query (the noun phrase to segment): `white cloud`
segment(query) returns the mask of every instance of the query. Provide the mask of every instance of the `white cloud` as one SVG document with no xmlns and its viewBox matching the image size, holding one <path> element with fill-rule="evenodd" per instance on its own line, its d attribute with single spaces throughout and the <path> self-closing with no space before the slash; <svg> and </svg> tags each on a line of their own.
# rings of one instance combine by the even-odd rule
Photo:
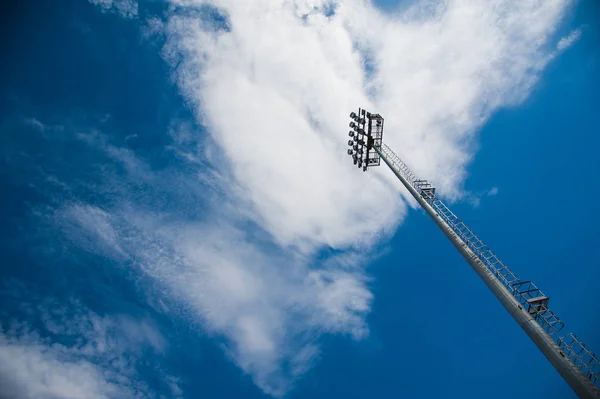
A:
<svg viewBox="0 0 600 399">
<path fill-rule="evenodd" d="M 82 398 L 125 398 L 154 396 L 145 384 L 138 381 L 136 368 L 139 354 L 148 347 L 159 356 L 166 350 L 166 341 L 150 320 L 135 320 L 128 316 L 107 316 L 101 317 L 76 303 L 65 305 L 50 301 L 35 300 L 35 304 L 26 302 L 36 297 L 22 300 L 21 307 L 32 308 L 27 313 L 36 315 L 43 326 L 34 330 L 23 322 L 4 321 L 0 327 L 0 399 L 17 397 L 26 399 L 61 398 L 69 399 Z M 167 380 L 166 384 L 177 387 L 176 381 Z M 26 298 L 23 292 L 18 292 L 19 298 Z"/>
<path fill-rule="evenodd" d="M 302 241 L 341 247 L 372 238 L 373 234 L 392 228 L 404 211 L 396 191 L 386 184 L 391 175 L 382 171 L 374 172 L 377 179 L 350 169 L 344 150 L 347 113 L 361 104 L 386 116 L 385 141 L 400 152 L 419 174 L 433 180 L 447 196 L 457 197 L 470 158 L 470 142 L 476 130 L 497 107 L 515 103 L 526 97 L 547 60 L 547 41 L 569 2 L 563 1 L 497 1 L 493 7 L 487 2 L 445 2 L 431 15 L 417 5 L 404 15 L 385 16 L 363 1 L 336 2 L 336 15 L 326 18 L 321 9 L 330 1 L 263 1 L 243 2 L 227 0 L 209 2 L 181 1 L 187 8 L 206 3 L 215 5 L 229 20 L 231 31 L 214 31 L 213 26 L 197 22 L 194 17 L 174 15 L 167 24 L 166 58 L 178 63 L 176 77 L 185 96 L 197 106 L 197 113 L 224 152 L 235 178 L 252 204 L 258 220 L 283 244 L 297 244 Z M 368 53 L 374 69 L 367 78 L 361 64 L 361 53 Z M 349 223 L 358 215 L 364 215 L 363 223 Z M 370 208 L 368 217 L 361 210 Z"/>
<path fill-rule="evenodd" d="M 136 18 L 138 15 L 138 4 L 137 0 L 88 0 L 93 4 L 97 6 L 104 12 L 109 12 L 109 11 L 118 13 L 121 16 L 125 18 Z"/>
<path fill-rule="evenodd" d="M 441 193 L 453 199 L 464 196 L 461 187 L 473 151 L 472 142 L 478 129 L 498 107 L 517 104 L 527 96 L 556 49 L 550 40 L 571 2 L 564 0 L 448 1 L 419 3 L 402 13 L 384 15 L 366 1 L 272 0 L 178 0 L 165 24 L 153 21 L 149 30 L 153 36 L 162 28 L 167 41 L 162 54 L 173 65 L 176 82 L 211 137 L 203 141 L 190 126 L 174 127 L 170 133 L 175 142 L 170 148 L 187 161 L 186 169 L 151 173 L 128 152 L 104 146 L 114 159 L 128 166 L 130 182 L 109 181 L 111 193 L 116 185 L 123 201 L 112 209 L 66 208 L 62 211 L 118 252 L 122 251 L 146 274 L 161 283 L 161 297 L 175 299 L 209 332 L 225 336 L 228 355 L 266 392 L 277 396 L 286 392 L 296 377 L 312 365 L 319 353 L 317 338 L 323 333 L 342 333 L 359 339 L 369 332 L 365 320 L 372 298 L 362 264 L 369 245 L 390 234 L 406 212 L 405 193 L 385 168 L 364 174 L 353 168 L 344 148 L 349 113 L 361 105 L 386 117 L 385 139 L 421 176 L 434 182 Z M 127 185 L 134 181 L 149 180 L 157 197 L 168 191 L 177 206 L 158 208 L 154 194 L 128 193 Z M 314 254 L 328 246 L 351 253 L 324 260 Z M 197 214 L 190 218 L 198 200 L 207 205 L 210 216 L 201 222 Z M 221 24 L 202 16 L 208 4 L 227 21 Z M 154 299 L 157 307 L 168 312 L 173 303 Z"/>
<path fill-rule="evenodd" d="M 369 309 L 372 297 L 361 272 L 333 259 L 328 260 L 327 269 L 315 269 L 308 258 L 298 253 L 276 250 L 264 254 L 265 244 L 221 218 L 203 223 L 190 223 L 164 216 L 173 222 L 165 222 L 163 217 L 140 213 L 131 208 L 116 210 L 111 219 L 123 221 L 116 229 L 122 250 L 130 255 L 142 272 L 162 284 L 150 294 L 155 298 L 160 297 L 168 302 L 157 308 L 164 311 L 183 305 L 192 322 L 201 319 L 204 330 L 227 337 L 227 353 L 240 368 L 252 375 L 253 379 L 266 392 L 278 397 L 287 391 L 293 378 L 308 368 L 318 353 L 318 348 L 313 343 L 314 337 L 324 333 L 341 333 L 358 339 L 368 333 L 364 318 Z M 81 228 L 96 231 L 95 222 L 90 218 L 81 218 Z M 90 248 L 105 254 L 103 247 Z M 65 211 L 60 214 L 70 215 L 73 211 Z"/>
<path fill-rule="evenodd" d="M 96 366 L 86 361 L 59 361 L 59 354 L 42 345 L 23 345 L 16 343 L 5 343 L 0 341 L 0 397 L 5 398 L 105 398 L 114 397 L 119 394 L 119 387 L 106 381 Z"/>
<path fill-rule="evenodd" d="M 464 192 L 461 196 L 461 200 L 471 204 L 472 206 L 476 208 L 480 206 L 481 202 L 484 197 L 491 197 L 495 196 L 499 193 L 499 189 L 496 187 L 489 188 L 491 189 L 475 192 Z"/>
<path fill-rule="evenodd" d="M 97 207 L 83 204 L 76 204 L 58 212 L 56 216 L 59 224 L 58 227 L 66 233 L 77 245 L 90 252 L 94 252 L 109 257 L 126 257 L 117 240 L 116 233 L 111 224 L 110 220 L 111 216 L 106 212 Z"/>
<path fill-rule="evenodd" d="M 26 118 L 24 121 L 25 124 L 35 128 L 36 129 L 40 131 L 44 131 L 46 129 L 46 125 L 45 125 L 37 119 L 35 118 Z"/>
<path fill-rule="evenodd" d="M 569 35 L 560 39 L 556 47 L 558 51 L 563 51 L 572 46 L 581 36 L 581 29 L 576 29 L 572 31 L 571 31 Z"/>
</svg>

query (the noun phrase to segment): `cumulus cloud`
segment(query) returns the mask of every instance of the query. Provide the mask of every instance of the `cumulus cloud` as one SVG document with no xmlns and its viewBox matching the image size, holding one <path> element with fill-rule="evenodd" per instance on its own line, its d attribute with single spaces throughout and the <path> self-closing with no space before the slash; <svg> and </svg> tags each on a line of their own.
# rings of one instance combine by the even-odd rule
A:
<svg viewBox="0 0 600 399">
<path fill-rule="evenodd" d="M 457 197 L 471 156 L 471 138 L 490 114 L 500 106 L 518 103 L 528 94 L 548 59 L 548 39 L 569 2 L 562 1 L 486 2 L 439 2 L 432 10 L 430 2 L 415 6 L 402 15 L 384 16 L 367 1 L 259 1 L 248 2 L 224 1 L 178 1 L 180 11 L 209 4 L 228 22 L 216 27 L 189 13 L 176 11 L 167 24 L 166 58 L 178 66 L 174 73 L 185 96 L 197 106 L 197 114 L 224 152 L 235 177 L 250 200 L 260 223 L 285 245 L 304 240 L 339 247 L 357 242 L 391 226 L 404 213 L 396 191 L 384 182 L 390 175 L 377 170 L 375 178 L 364 176 L 349 168 L 343 146 L 348 112 L 360 105 L 386 116 L 385 141 L 398 151 L 419 175 L 432 179 L 446 196 Z M 377 205 L 361 223 L 347 223 L 376 201 Z"/>
<path fill-rule="evenodd" d="M 341 333 L 359 339 L 369 333 L 365 320 L 372 298 L 363 264 L 370 245 L 392 233 L 406 211 L 407 195 L 384 168 L 364 174 L 353 169 L 344 149 L 348 113 L 362 106 L 386 117 L 385 140 L 418 174 L 435 182 L 441 194 L 454 199 L 465 195 L 461 188 L 473 153 L 472 140 L 486 119 L 499 107 L 517 104 L 527 96 L 557 48 L 551 38 L 571 2 L 566 0 L 480 1 L 423 1 L 400 13 L 384 15 L 368 1 L 284 0 L 173 0 L 167 20 L 150 22 L 148 33 L 166 38 L 162 56 L 173 66 L 174 79 L 210 138 L 205 139 L 192 127 L 175 123 L 170 133 L 173 143 L 169 148 L 183 160 L 186 167 L 152 173 L 130 153 L 94 141 L 127 167 L 131 181 L 109 180 L 110 190 L 119 192 L 123 200 L 109 209 L 66 205 L 63 214 L 106 244 L 88 250 L 122 253 L 145 274 L 160 282 L 162 296 L 181 302 L 206 330 L 225 337 L 227 353 L 267 394 L 283 395 L 295 378 L 312 365 L 319 354 L 318 337 L 324 333 Z M 336 258 L 318 255 L 328 248 L 346 252 Z M 209 216 L 201 217 L 194 211 L 201 201 Z M 161 202 L 165 192 L 169 192 L 170 208 Z M 162 309 L 169 312 L 169 304 L 161 303 Z"/>
</svg>

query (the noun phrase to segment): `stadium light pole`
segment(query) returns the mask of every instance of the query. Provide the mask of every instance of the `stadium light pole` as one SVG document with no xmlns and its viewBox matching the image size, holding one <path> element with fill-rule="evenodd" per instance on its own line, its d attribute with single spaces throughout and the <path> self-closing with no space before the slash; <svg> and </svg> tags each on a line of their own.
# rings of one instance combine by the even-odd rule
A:
<svg viewBox="0 0 600 399">
<path fill-rule="evenodd" d="M 349 148 L 346 152 L 353 158 L 353 163 L 366 172 L 368 167 L 379 166 L 381 158 L 425 211 L 433 220 L 490 290 L 580 398 L 591 399 L 600 399 L 600 360 L 573 334 L 560 334 L 565 324 L 548 308 L 549 298 L 531 281 L 519 279 L 436 195 L 434 187 L 426 180 L 418 179 L 406 164 L 382 141 L 383 131 L 383 118 L 359 108 L 358 114 L 351 112 Z"/>
</svg>

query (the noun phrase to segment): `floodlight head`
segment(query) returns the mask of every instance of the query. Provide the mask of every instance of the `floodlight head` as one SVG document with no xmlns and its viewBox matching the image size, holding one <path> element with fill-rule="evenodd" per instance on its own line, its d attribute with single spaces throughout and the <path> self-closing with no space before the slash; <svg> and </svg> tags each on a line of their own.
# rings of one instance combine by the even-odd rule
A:
<svg viewBox="0 0 600 399">
<path fill-rule="evenodd" d="M 348 124 L 352 130 L 348 133 L 353 142 L 351 146 L 354 164 L 357 165 L 365 171 L 370 167 L 380 165 L 380 149 L 382 144 L 383 128 L 383 118 L 378 114 L 373 114 L 359 107 L 359 112 L 352 112 L 349 114 L 352 121 Z"/>
<path fill-rule="evenodd" d="M 352 149 L 348 149 L 347 151 L 348 155 L 353 155 L 353 150 Z"/>
<path fill-rule="evenodd" d="M 351 146 L 353 145 L 354 141 L 352 140 L 348 140 L 348 145 Z"/>
</svg>

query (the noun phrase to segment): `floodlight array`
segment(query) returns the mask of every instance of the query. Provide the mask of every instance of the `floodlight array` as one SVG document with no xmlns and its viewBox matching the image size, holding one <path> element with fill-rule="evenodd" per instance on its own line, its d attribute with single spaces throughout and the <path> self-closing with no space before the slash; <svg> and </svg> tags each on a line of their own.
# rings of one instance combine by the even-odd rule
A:
<svg viewBox="0 0 600 399">
<path fill-rule="evenodd" d="M 354 112 L 350 113 L 350 121 L 349 126 L 352 130 L 349 131 L 348 135 L 352 139 L 347 141 L 350 148 L 347 150 L 347 154 L 351 156 L 354 164 L 360 169 L 361 167 L 365 173 L 368 165 L 368 138 L 365 132 L 365 128 L 368 120 L 364 117 L 365 111 L 360 109 L 358 114 Z"/>
</svg>

